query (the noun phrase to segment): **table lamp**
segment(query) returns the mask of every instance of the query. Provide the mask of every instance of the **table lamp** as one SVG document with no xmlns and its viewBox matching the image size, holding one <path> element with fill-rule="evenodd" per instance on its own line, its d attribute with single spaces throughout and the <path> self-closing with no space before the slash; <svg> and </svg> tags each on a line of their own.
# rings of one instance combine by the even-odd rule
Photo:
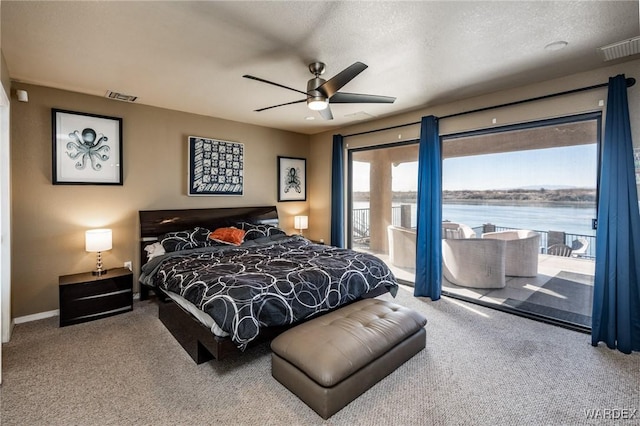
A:
<svg viewBox="0 0 640 426">
<path fill-rule="evenodd" d="M 299 230 L 300 235 L 302 235 L 302 230 L 304 229 L 308 229 L 308 216 L 300 215 L 302 216 L 295 216 L 294 219 L 294 227 Z"/>
<path fill-rule="evenodd" d="M 107 270 L 102 268 L 101 252 L 103 251 L 112 249 L 112 229 L 94 229 L 86 231 L 85 236 L 85 246 L 87 252 L 97 252 L 96 270 L 92 271 L 92 275 L 101 275 L 107 273 Z"/>
</svg>

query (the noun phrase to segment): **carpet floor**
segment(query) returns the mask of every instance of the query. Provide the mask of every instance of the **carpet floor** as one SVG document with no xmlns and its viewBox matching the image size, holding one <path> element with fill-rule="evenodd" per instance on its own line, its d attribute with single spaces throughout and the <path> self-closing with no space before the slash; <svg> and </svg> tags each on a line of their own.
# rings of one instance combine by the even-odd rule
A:
<svg viewBox="0 0 640 426">
<path fill-rule="evenodd" d="M 412 289 L 402 287 L 395 302 L 419 311 L 428 318 L 426 348 L 326 422 L 274 379 L 270 373 L 269 344 L 254 346 L 237 358 L 196 365 L 158 320 L 155 302 L 137 302 L 132 312 L 88 323 L 59 328 L 55 318 L 16 325 L 10 342 L 2 346 L 3 383 L 0 390 L 0 415 L 2 425 L 235 425 L 514 425 L 602 424 L 606 410 L 640 410 L 640 353 L 626 355 L 602 346 L 592 347 L 588 335 L 448 298 L 436 302 L 412 296 Z M 636 413 L 625 425 L 640 424 L 640 414 Z"/>
</svg>

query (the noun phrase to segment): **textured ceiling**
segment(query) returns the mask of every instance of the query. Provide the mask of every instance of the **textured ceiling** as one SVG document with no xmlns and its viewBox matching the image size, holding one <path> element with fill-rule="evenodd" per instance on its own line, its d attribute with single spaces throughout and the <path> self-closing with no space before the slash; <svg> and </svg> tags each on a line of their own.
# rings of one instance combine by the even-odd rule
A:
<svg viewBox="0 0 640 426">
<path fill-rule="evenodd" d="M 597 47 L 640 35 L 638 1 L 530 1 L 318 2 L 202 2 L 180 1 L 21 2 L 1 1 L 1 44 L 12 80 L 103 96 L 107 90 L 138 96 L 137 103 L 311 134 L 374 117 L 380 117 L 605 66 Z M 333 121 L 324 121 L 302 103 L 255 113 L 257 108 L 293 101 L 305 97 L 292 91 L 241 78 L 246 73 L 304 91 L 311 76 L 306 66 L 315 60 L 327 63 L 326 80 L 358 60 L 370 66 L 341 90 L 397 97 L 395 104 L 332 104 Z M 556 51 L 544 50 L 544 46 L 560 39 L 568 42 L 567 48 Z"/>
</svg>

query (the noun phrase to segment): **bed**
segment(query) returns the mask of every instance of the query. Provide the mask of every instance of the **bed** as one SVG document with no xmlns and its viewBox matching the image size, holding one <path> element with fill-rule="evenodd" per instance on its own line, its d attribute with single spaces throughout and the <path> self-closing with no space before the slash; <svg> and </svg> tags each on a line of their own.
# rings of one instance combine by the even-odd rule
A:
<svg viewBox="0 0 640 426">
<path fill-rule="evenodd" d="M 147 299 L 151 290 L 158 296 L 160 320 L 197 363 L 241 353 L 251 344 L 270 338 L 295 325 L 366 297 L 375 297 L 388 291 L 395 295 L 397 284 L 391 271 L 380 259 L 369 254 L 315 243 L 299 235 L 288 235 L 279 228 L 276 206 L 232 208 L 140 211 L 141 248 L 140 299 Z"/>
</svg>

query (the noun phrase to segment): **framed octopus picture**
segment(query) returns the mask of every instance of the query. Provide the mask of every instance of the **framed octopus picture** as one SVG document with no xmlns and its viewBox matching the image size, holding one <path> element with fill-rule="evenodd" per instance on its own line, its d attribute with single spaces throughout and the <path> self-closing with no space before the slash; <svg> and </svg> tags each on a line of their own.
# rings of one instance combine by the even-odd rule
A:
<svg viewBox="0 0 640 426">
<path fill-rule="evenodd" d="M 123 185 L 122 148 L 122 118 L 55 109 L 52 109 L 52 184 Z"/>
<path fill-rule="evenodd" d="M 306 159 L 302 158 L 295 158 L 278 156 L 278 201 L 306 201 Z"/>
</svg>

